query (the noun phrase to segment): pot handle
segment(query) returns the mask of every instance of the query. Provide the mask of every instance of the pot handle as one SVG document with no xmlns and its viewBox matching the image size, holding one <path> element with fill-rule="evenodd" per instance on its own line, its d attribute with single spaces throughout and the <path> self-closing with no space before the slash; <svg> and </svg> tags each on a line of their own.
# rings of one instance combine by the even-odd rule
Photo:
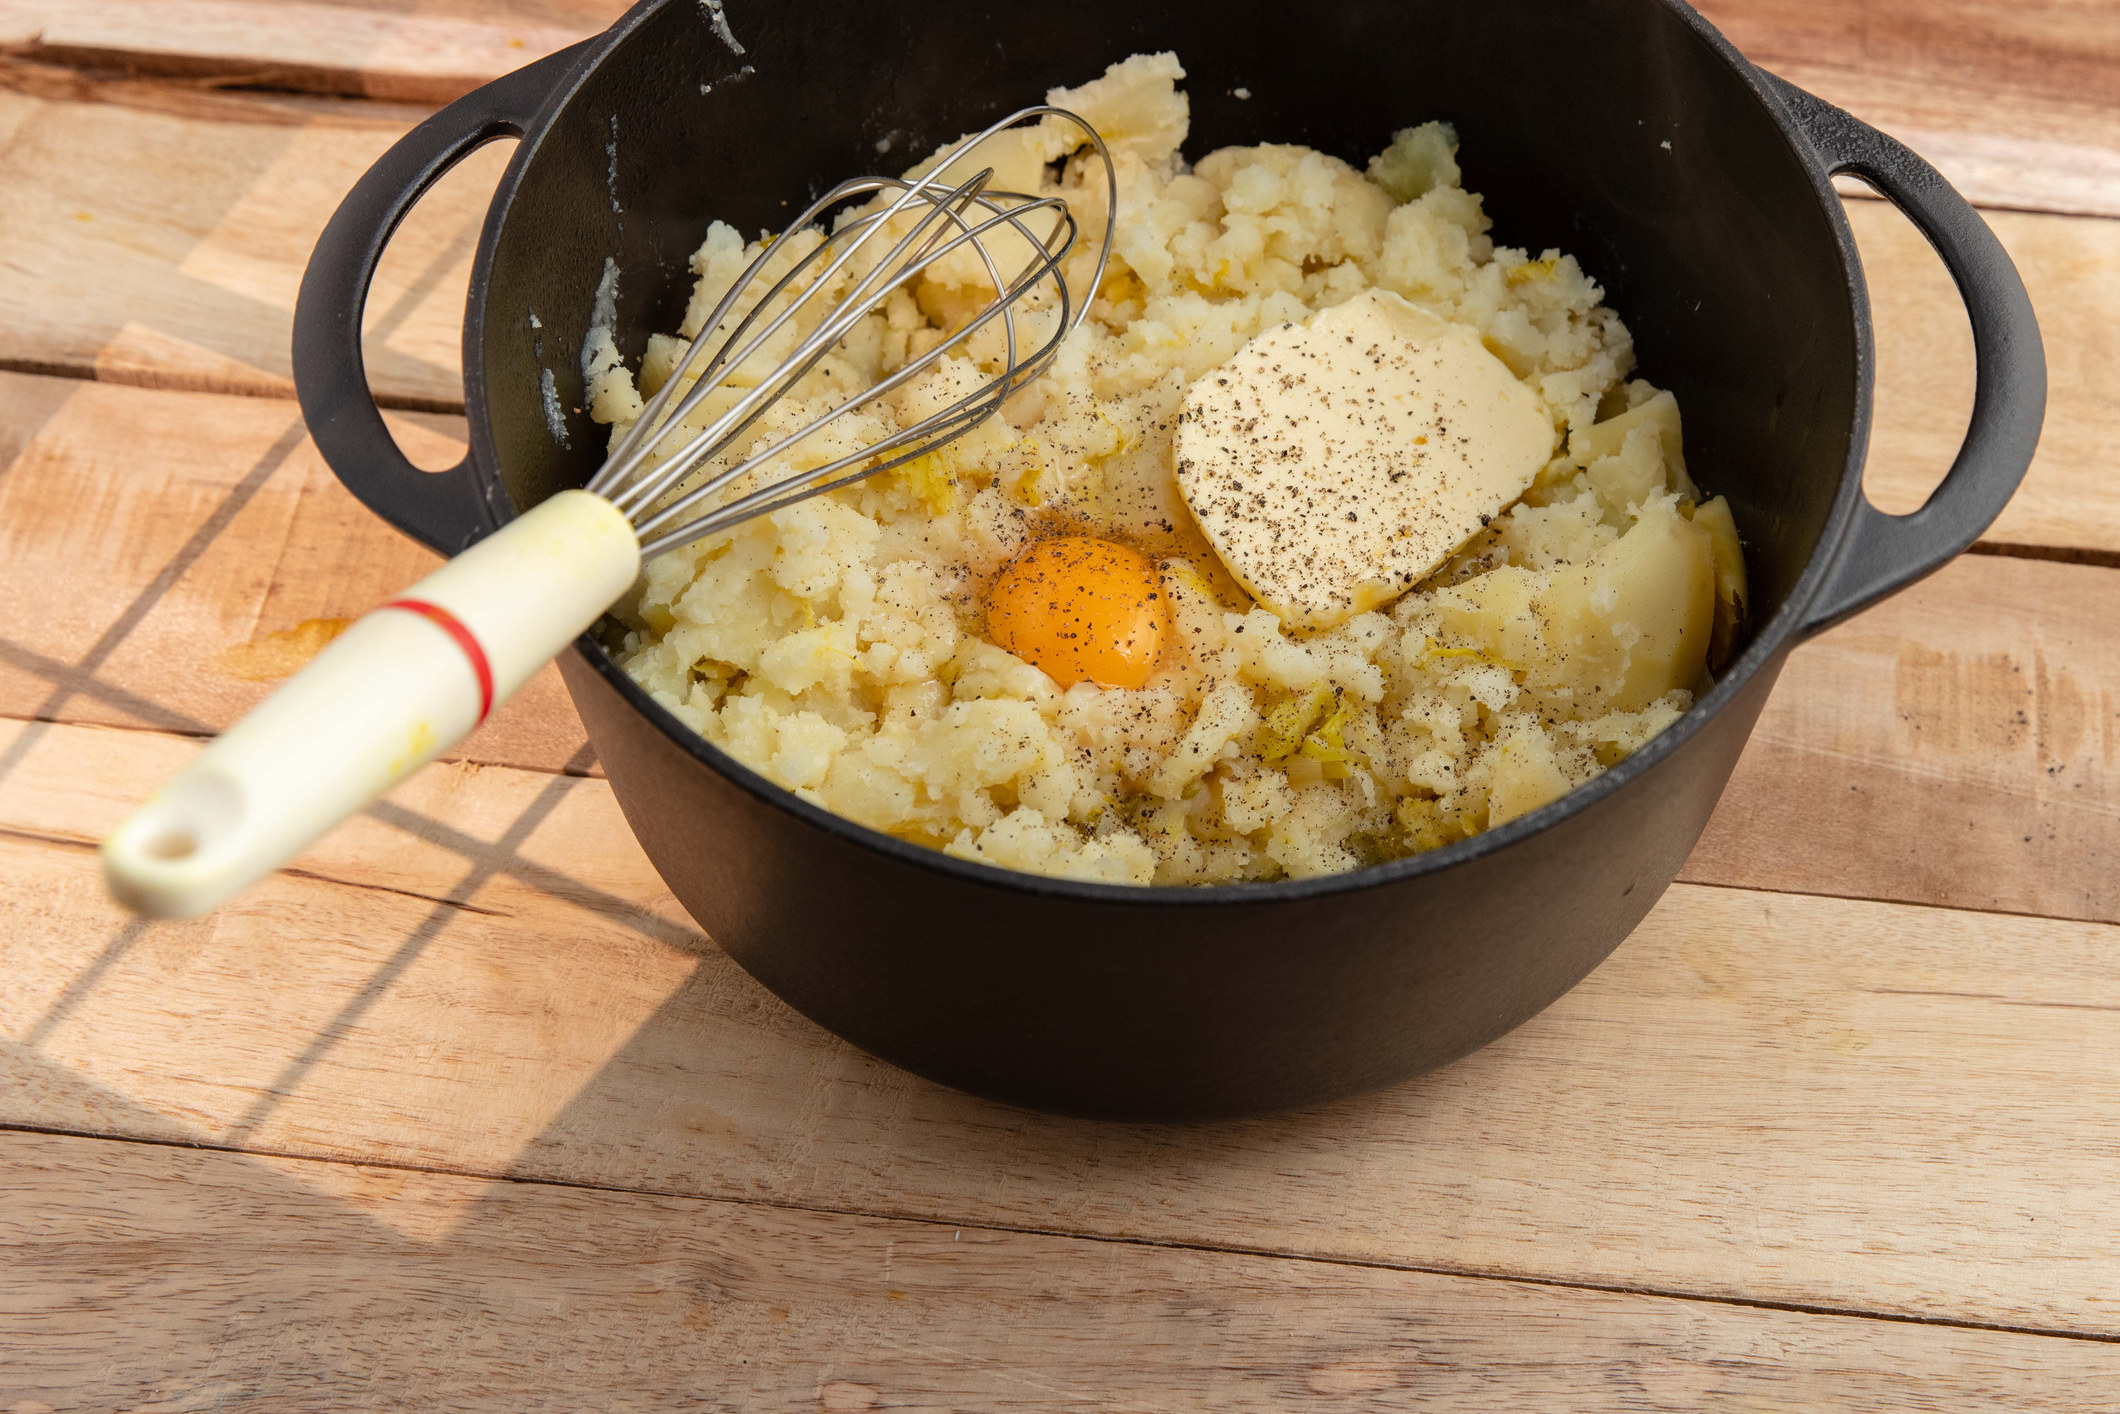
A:
<svg viewBox="0 0 2120 1414">
<path fill-rule="evenodd" d="M 1921 509 L 1905 516 L 1883 513 L 1862 497 L 1801 630 L 1807 636 L 1819 632 L 1925 577 L 1973 544 L 2002 511 L 2028 470 L 2040 433 L 2046 397 L 2046 367 L 2036 317 L 2020 276 L 2001 244 L 1971 205 L 1926 162 L 1901 143 L 1791 83 L 1762 71 L 1762 77 L 1812 145 L 1829 173 L 1849 172 L 1867 181 L 1904 213 L 1926 236 L 1952 275 L 1970 318 L 1976 354 L 1976 394 L 1966 437 L 1946 476 Z"/>
<path fill-rule="evenodd" d="M 494 519 L 484 505 L 468 458 L 444 472 L 426 472 L 412 464 L 393 440 L 367 383 L 361 337 L 363 311 L 377 264 L 401 220 L 434 183 L 476 149 L 501 137 L 521 137 L 590 41 L 583 41 L 483 86 L 439 110 L 403 137 L 355 184 L 326 226 L 306 267 L 293 319 L 292 364 L 301 412 L 322 457 L 347 488 L 371 510 L 414 539 L 446 555 L 455 553 L 494 528 Z"/>
</svg>

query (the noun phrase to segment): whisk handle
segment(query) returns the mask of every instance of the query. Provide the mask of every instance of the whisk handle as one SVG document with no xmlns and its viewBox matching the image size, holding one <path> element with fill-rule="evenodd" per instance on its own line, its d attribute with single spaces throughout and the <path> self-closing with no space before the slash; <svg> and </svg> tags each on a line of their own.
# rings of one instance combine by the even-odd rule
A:
<svg viewBox="0 0 2120 1414">
<path fill-rule="evenodd" d="M 635 580 L 641 557 L 632 526 L 607 500 L 571 489 L 542 502 L 348 628 L 308 665 L 209 746 L 102 844 L 107 882 L 117 900 L 150 917 L 190 917 L 208 911 L 273 870 L 474 729 L 489 711 L 588 627 Z"/>
<path fill-rule="evenodd" d="M 460 550 L 496 523 L 482 502 L 469 460 L 443 473 L 423 472 L 406 458 L 383 421 L 367 382 L 361 335 L 364 308 L 378 263 L 402 219 L 434 183 L 476 149 L 497 138 L 523 136 L 590 41 L 584 41 L 483 86 L 435 113 L 394 145 L 353 187 L 323 231 L 306 268 L 293 320 L 292 364 L 302 413 L 322 456 L 361 501 L 400 530 L 446 555 Z"/>
</svg>

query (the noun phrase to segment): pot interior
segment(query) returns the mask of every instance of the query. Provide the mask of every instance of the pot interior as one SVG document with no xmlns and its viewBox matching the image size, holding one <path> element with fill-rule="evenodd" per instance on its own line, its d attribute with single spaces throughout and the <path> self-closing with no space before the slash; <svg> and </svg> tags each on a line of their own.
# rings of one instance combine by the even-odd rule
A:
<svg viewBox="0 0 2120 1414">
<path fill-rule="evenodd" d="M 697 0 L 650 4 L 539 137 L 503 215 L 482 291 L 470 415 L 517 507 L 585 481 L 599 463 L 606 432 L 586 417 L 579 354 L 607 257 L 618 267 L 617 343 L 636 360 L 651 333 L 675 328 L 691 287 L 687 259 L 714 218 L 749 232 L 775 228 L 833 181 L 868 170 L 898 171 L 942 143 L 1138 51 L 1176 50 L 1193 110 L 1189 158 L 1232 143 L 1301 142 L 1362 166 L 1401 127 L 1440 118 L 1457 126 L 1467 189 L 1483 193 L 1497 243 L 1574 253 L 1635 334 L 1640 375 L 1677 392 L 1685 417 L 1687 463 L 1705 489 L 1729 495 L 1747 552 L 1755 628 L 1780 609 L 1819 543 L 1847 467 L 1860 407 L 1856 311 L 1837 237 L 1810 174 L 1737 68 L 1665 0 L 1369 0 L 1322 0 L 1299 8 L 1213 0 L 1149 0 L 977 10 L 951 4 L 729 0 L 721 7 L 742 53 L 718 36 Z M 566 418 L 564 444 L 549 429 L 541 383 L 548 371 Z"/>
</svg>

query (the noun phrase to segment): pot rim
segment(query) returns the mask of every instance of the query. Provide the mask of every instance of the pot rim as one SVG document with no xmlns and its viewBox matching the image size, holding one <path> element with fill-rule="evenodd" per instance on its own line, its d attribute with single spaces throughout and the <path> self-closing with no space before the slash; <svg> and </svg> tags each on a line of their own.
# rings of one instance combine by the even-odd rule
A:
<svg viewBox="0 0 2120 1414">
<path fill-rule="evenodd" d="M 623 670 L 590 630 L 571 647 L 631 706 L 691 756 L 765 803 L 843 841 L 963 884 L 1074 903 L 1201 909 L 1306 901 L 1417 880 L 1499 853 L 1632 785 L 1686 745 L 1760 673 L 1801 639 L 1806 616 L 1845 540 L 1860 499 L 1873 404 L 1874 337 L 1865 283 L 1852 231 L 1827 168 L 1757 67 L 1685 0 L 1650 0 L 1677 18 L 1750 92 L 1809 181 L 1833 237 L 1853 317 L 1855 398 L 1839 486 L 1815 548 L 1779 609 L 1757 629 L 1720 678 L 1675 722 L 1617 764 L 1532 812 L 1469 838 L 1398 860 L 1300 880 L 1192 885 L 1109 884 L 1050 877 L 967 860 L 897 838 L 811 804 L 745 765 L 678 720 Z M 462 354 L 473 467 L 486 505 L 503 517 L 515 512 L 501 484 L 487 403 L 482 350 L 491 261 L 523 177 L 554 125 L 593 73 L 649 18 L 675 0 L 642 0 L 601 35 L 589 41 L 523 133 L 489 207 L 472 274 Z"/>
</svg>

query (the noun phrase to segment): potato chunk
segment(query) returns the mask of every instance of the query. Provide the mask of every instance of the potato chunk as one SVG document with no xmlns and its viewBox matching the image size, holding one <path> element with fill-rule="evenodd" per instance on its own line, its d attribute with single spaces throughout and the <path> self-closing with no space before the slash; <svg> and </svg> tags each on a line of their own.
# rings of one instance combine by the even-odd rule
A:
<svg viewBox="0 0 2120 1414">
<path fill-rule="evenodd" d="M 1532 726 L 1514 728 L 1498 741 L 1491 758 L 1492 776 L 1489 791 L 1489 826 L 1497 826 L 1530 812 L 1565 794 L 1574 784 L 1562 768 L 1545 734 Z"/>
<path fill-rule="evenodd" d="M 1661 497 L 1644 506 L 1634 526 L 1589 565 L 1555 570 L 1549 587 L 1534 602 L 1548 640 L 1551 686 L 1565 687 L 1608 710 L 1638 711 L 1674 689 L 1694 689 L 1704 677 L 1715 611 L 1716 565 L 1710 532 L 1680 515 L 1672 498 Z"/>
<path fill-rule="evenodd" d="M 1709 658 L 1710 667 L 1718 668 L 1734 654 L 1737 635 L 1745 614 L 1748 598 L 1747 578 L 1742 549 L 1727 498 L 1719 496 L 1695 509 L 1693 523 L 1708 530 L 1714 550 L 1716 590 L 1714 627 Z"/>
</svg>

